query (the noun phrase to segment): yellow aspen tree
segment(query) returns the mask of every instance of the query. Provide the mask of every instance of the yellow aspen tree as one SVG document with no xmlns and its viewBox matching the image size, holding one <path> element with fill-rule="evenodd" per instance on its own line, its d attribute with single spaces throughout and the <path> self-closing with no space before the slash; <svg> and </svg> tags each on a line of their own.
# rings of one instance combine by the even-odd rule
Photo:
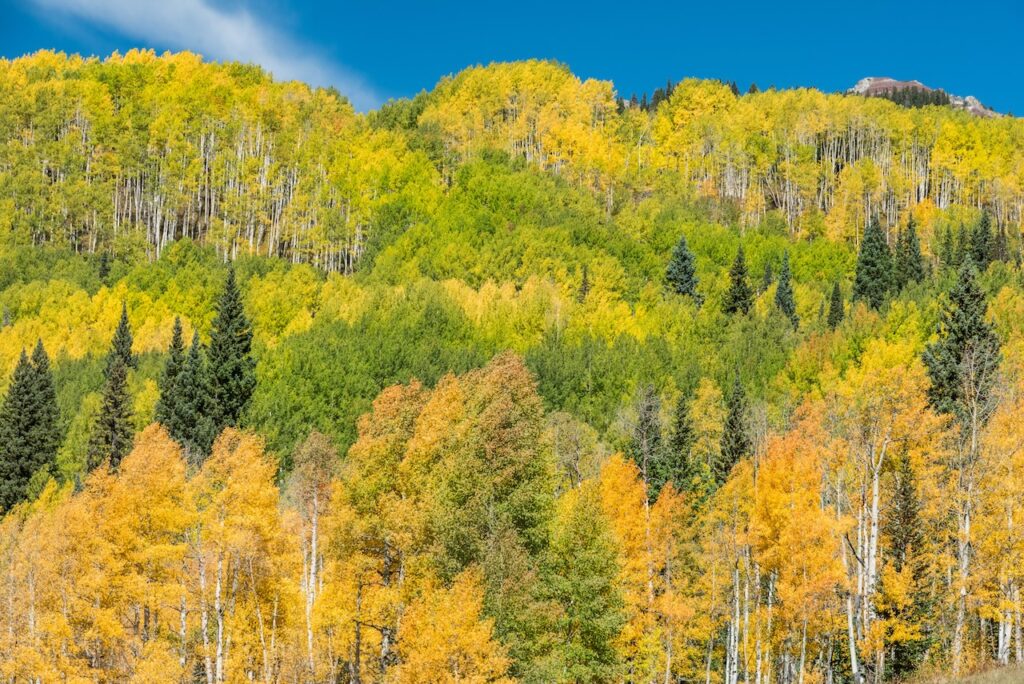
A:
<svg viewBox="0 0 1024 684">
<path fill-rule="evenodd" d="M 397 637 L 397 665 L 388 671 L 387 681 L 403 684 L 462 683 L 471 684 L 510 684 L 513 680 L 508 677 L 509 660 L 500 644 L 493 638 L 493 620 L 482 617 L 483 603 L 482 576 L 478 570 L 468 570 L 456 577 L 450 589 L 428 582 L 419 596 L 412 600 L 403 614 Z"/>
<path fill-rule="evenodd" d="M 197 514 L 197 522 L 189 532 L 189 565 L 192 600 L 199 622 L 201 664 L 208 680 L 217 684 L 244 680 L 274 681 L 280 666 L 279 646 L 285 626 L 297 618 L 294 614 L 297 604 L 294 586 L 285 580 L 292 571 L 288 564 L 300 556 L 283 533 L 274 464 L 265 456 L 261 439 L 229 428 L 216 440 L 212 453 L 190 484 L 190 492 Z"/>
</svg>

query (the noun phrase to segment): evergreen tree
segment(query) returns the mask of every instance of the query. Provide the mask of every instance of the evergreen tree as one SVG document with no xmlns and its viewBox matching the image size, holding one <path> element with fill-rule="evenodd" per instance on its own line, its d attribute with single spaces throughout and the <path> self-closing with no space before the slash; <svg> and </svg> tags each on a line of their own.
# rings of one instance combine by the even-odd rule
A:
<svg viewBox="0 0 1024 684">
<path fill-rule="evenodd" d="M 88 457 L 87 466 L 90 470 L 107 461 L 111 469 L 117 470 L 122 459 L 131 450 L 134 432 L 132 422 L 132 402 L 127 383 L 128 369 L 122 359 L 116 357 L 108 371 L 101 408 L 93 428 L 88 447 Z"/>
<path fill-rule="evenodd" d="M 585 263 L 582 267 L 582 272 L 581 281 L 577 295 L 577 301 L 580 303 L 584 303 L 591 288 L 589 277 L 588 267 Z"/>
<path fill-rule="evenodd" d="M 672 291 L 677 294 L 690 296 L 699 306 L 702 301 L 701 295 L 697 292 L 698 280 L 696 274 L 695 259 L 688 247 L 685 236 L 681 236 L 679 241 L 675 247 L 666 272 L 666 279 Z"/>
<path fill-rule="evenodd" d="M 655 472 L 659 469 L 663 450 L 661 421 L 660 416 L 660 400 L 654 386 L 648 385 L 640 390 L 637 405 L 637 417 L 629 452 L 631 457 L 640 469 L 641 476 L 648 485 L 648 494 L 651 501 L 656 497 L 652 484 L 655 480 Z"/>
<path fill-rule="evenodd" d="M 882 616 L 906 625 L 921 625 L 928 616 L 931 602 L 927 580 L 927 560 L 923 552 L 926 541 L 922 529 L 921 502 L 917 492 L 916 478 L 909 456 L 905 452 L 897 458 L 894 473 L 894 489 L 889 508 L 885 517 L 885 536 L 890 542 L 890 555 L 894 570 L 898 573 L 910 571 L 909 601 L 887 602 Z M 892 644 L 892 654 L 888 664 L 890 673 L 899 676 L 907 675 L 916 669 L 927 650 L 928 644 L 927 635 L 922 633 L 917 639 L 898 640 Z M 888 590 L 883 581 L 881 592 L 887 594 Z"/>
<path fill-rule="evenodd" d="M 774 282 L 774 276 L 772 270 L 770 261 L 766 260 L 759 292 L 766 292 Z"/>
<path fill-rule="evenodd" d="M 1000 344 L 993 327 L 985 320 L 987 305 L 985 295 L 977 283 L 975 267 L 968 256 L 960 270 L 958 280 L 954 285 L 940 315 L 937 341 L 928 346 L 924 354 L 924 361 L 930 378 L 929 399 L 934 409 L 966 421 L 972 402 L 988 399 L 994 383 L 1000 355 Z"/>
<path fill-rule="evenodd" d="M 60 441 L 59 413 L 48 357 L 40 340 L 36 346 L 31 358 L 23 351 L 15 368 L 12 380 L 0 410 L 0 515 L 25 498 L 29 482 L 41 470 L 52 468 Z"/>
<path fill-rule="evenodd" d="M 104 251 L 101 255 L 98 270 L 98 276 L 101 282 L 105 283 L 110 271 L 110 257 L 109 252 Z"/>
<path fill-rule="evenodd" d="M 845 315 L 842 294 L 837 280 L 833 286 L 829 302 L 827 321 L 829 328 L 834 330 L 843 320 Z"/>
<path fill-rule="evenodd" d="M 783 254 L 782 263 L 779 274 L 778 282 L 775 294 L 775 304 L 779 309 L 792 323 L 795 328 L 799 323 L 799 318 L 796 312 L 796 306 L 791 281 L 791 273 L 789 263 L 788 251 Z"/>
<path fill-rule="evenodd" d="M 215 423 L 215 412 L 208 377 L 208 370 L 202 356 L 202 347 L 197 334 L 194 334 L 190 348 L 174 384 L 174 401 L 168 404 L 169 413 L 161 422 L 172 437 L 181 444 L 191 462 L 198 463 L 208 454 L 218 433 L 218 429 Z"/>
<path fill-rule="evenodd" d="M 727 479 L 732 469 L 741 459 L 750 454 L 752 447 L 747 433 L 746 418 L 747 405 L 744 391 L 737 372 L 732 391 L 727 400 L 727 412 L 722 435 L 719 460 L 714 464 L 713 473 L 716 485 L 721 486 Z"/>
<path fill-rule="evenodd" d="M 730 270 L 730 287 L 725 296 L 722 310 L 727 314 L 733 314 L 738 312 L 746 314 L 752 305 L 753 294 L 747 280 L 747 271 L 742 244 L 738 250 L 734 263 Z"/>
<path fill-rule="evenodd" d="M 953 232 L 951 226 L 947 226 L 943 232 L 939 248 L 939 260 L 943 268 L 951 268 L 955 266 L 956 258 L 956 251 Z"/>
<path fill-rule="evenodd" d="M 901 231 L 897 245 L 894 261 L 893 275 L 894 283 L 894 290 L 899 291 L 909 284 L 919 282 L 924 279 L 925 273 L 924 263 L 913 217 L 911 217 L 905 230 Z"/>
<path fill-rule="evenodd" d="M 979 222 L 972 234 L 970 253 L 976 267 L 981 271 L 985 271 L 992 260 L 994 243 L 994 238 L 991 227 L 991 218 L 987 211 L 983 213 Z"/>
<path fill-rule="evenodd" d="M 40 338 L 35 346 L 31 358 L 35 379 L 35 394 L 39 406 L 35 431 L 32 437 L 32 442 L 40 455 L 39 463 L 48 465 L 53 463 L 61 442 L 60 415 L 55 388 L 48 355 Z"/>
<path fill-rule="evenodd" d="M 133 337 L 128 317 L 126 304 L 123 302 L 121 316 L 113 337 L 110 351 L 107 358 L 106 371 L 108 376 L 113 365 L 119 360 L 125 365 L 126 369 L 137 367 L 137 360 L 132 351 Z"/>
<path fill-rule="evenodd" d="M 958 270 L 967 258 L 972 258 L 973 246 L 973 233 L 966 228 L 962 223 L 958 229 L 956 235 L 955 251 L 953 263 Z"/>
<path fill-rule="evenodd" d="M 892 265 L 890 252 L 885 235 L 877 219 L 871 221 L 864 235 L 856 266 L 855 280 L 853 290 L 853 300 L 863 300 L 871 307 L 877 310 L 883 305 L 892 286 Z"/>
<path fill-rule="evenodd" d="M 216 412 L 215 423 L 217 433 L 224 427 L 237 425 L 250 399 L 255 386 L 255 362 L 251 355 L 252 330 L 244 311 L 240 292 L 237 285 L 233 267 L 228 273 L 225 285 L 217 304 L 217 313 L 213 323 L 208 355 L 210 386 Z"/>
<path fill-rule="evenodd" d="M 657 499 L 662 488 L 670 482 L 680 491 L 692 492 L 700 487 L 701 474 L 699 464 L 694 461 L 692 451 L 696 438 L 696 433 L 690 413 L 689 402 L 682 396 L 676 404 L 672 433 L 661 458 L 656 462 L 650 489 L 652 501 Z"/>
<path fill-rule="evenodd" d="M 158 383 L 160 395 L 155 408 L 155 419 L 167 428 L 176 410 L 176 406 L 182 399 L 176 383 L 185 363 L 185 351 L 182 337 L 183 333 L 180 318 L 175 317 L 171 343 L 169 349 L 168 357 Z"/>
</svg>

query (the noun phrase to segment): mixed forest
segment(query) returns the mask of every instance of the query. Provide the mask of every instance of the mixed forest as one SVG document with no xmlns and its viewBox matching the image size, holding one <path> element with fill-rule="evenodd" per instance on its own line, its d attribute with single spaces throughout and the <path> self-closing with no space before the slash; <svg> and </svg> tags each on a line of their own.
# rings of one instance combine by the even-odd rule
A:
<svg viewBox="0 0 1024 684">
<path fill-rule="evenodd" d="M 643 104 L 621 100 L 611 83 L 576 78 L 565 66 L 543 60 L 472 67 L 413 97 L 358 114 L 340 92 L 275 81 L 257 66 L 209 63 L 194 55 L 134 51 L 100 60 L 43 52 L 0 64 L 0 682 L 59 682 L 562 682 L 852 684 L 911 681 L 1024 665 L 1024 121 L 1013 117 L 979 118 L 947 106 L 799 90 L 739 92 L 725 82 L 685 79 Z"/>
</svg>

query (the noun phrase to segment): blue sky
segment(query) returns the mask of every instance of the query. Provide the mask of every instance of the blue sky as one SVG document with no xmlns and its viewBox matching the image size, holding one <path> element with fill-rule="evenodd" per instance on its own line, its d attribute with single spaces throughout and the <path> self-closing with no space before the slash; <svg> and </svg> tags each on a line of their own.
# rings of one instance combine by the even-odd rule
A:
<svg viewBox="0 0 1024 684">
<path fill-rule="evenodd" d="M 508 3 L 439 1 L 284 2 L 280 0 L 1 0 L 0 55 L 11 58 L 42 48 L 101 55 L 134 47 L 197 51 L 210 58 L 260 62 L 280 78 L 297 78 L 319 85 L 335 85 L 363 111 L 390 97 L 406 96 L 432 87 L 440 77 L 472 64 L 532 57 L 559 59 L 580 76 L 611 79 L 623 96 L 652 90 L 667 81 L 691 76 L 720 78 L 765 87 L 815 86 L 827 91 L 842 90 L 866 75 L 912 78 L 959 95 L 973 95 L 1000 111 L 1024 112 L 1024 2 L 976 0 L 972 2 L 869 0 L 843 2 L 780 0 L 652 3 L 626 0 L 571 3 L 529 0 Z"/>
</svg>

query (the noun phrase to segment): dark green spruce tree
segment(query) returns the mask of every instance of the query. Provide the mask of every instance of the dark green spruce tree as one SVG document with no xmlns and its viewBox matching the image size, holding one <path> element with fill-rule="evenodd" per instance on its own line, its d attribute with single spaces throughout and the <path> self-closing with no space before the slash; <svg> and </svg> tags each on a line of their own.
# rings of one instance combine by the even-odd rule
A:
<svg viewBox="0 0 1024 684">
<path fill-rule="evenodd" d="M 174 323 L 171 342 L 168 352 L 168 357 L 158 382 L 158 387 L 160 395 L 155 408 L 155 420 L 168 429 L 171 418 L 175 413 L 175 407 L 181 400 L 181 396 L 177 386 L 177 381 L 183 369 L 185 362 L 185 350 L 183 340 L 183 333 L 180 318 L 176 317 Z"/>
<path fill-rule="evenodd" d="M 132 422 L 132 401 L 128 386 L 128 369 L 122 359 L 117 357 L 113 361 L 108 371 L 103 393 L 102 403 L 91 433 L 87 453 L 87 468 L 91 470 L 106 462 L 112 470 L 116 470 L 124 456 L 130 451 L 133 441 L 134 430 Z"/>
<path fill-rule="evenodd" d="M 748 275 L 742 245 L 738 249 L 736 257 L 730 271 L 730 285 L 723 302 L 723 311 L 729 315 L 740 313 L 746 314 L 752 306 L 753 293 L 748 282 Z"/>
<path fill-rule="evenodd" d="M 26 497 L 29 483 L 38 472 L 52 470 L 60 440 L 59 411 L 48 357 L 40 340 L 36 345 L 31 358 L 23 351 L 15 368 L 12 380 L 0 409 L 0 515 Z"/>
<path fill-rule="evenodd" d="M 995 237 L 992 230 L 990 216 L 986 210 L 982 215 L 980 220 L 972 232 L 970 250 L 971 257 L 979 271 L 985 271 L 993 259 Z"/>
<path fill-rule="evenodd" d="M 727 479 L 734 466 L 743 458 L 750 455 L 752 447 L 748 434 L 746 420 L 747 406 L 745 394 L 737 372 L 732 390 L 727 399 L 727 412 L 722 434 L 720 454 L 713 467 L 713 474 L 716 486 L 721 486 Z"/>
<path fill-rule="evenodd" d="M 702 296 L 697 292 L 698 280 L 696 274 L 695 259 L 687 244 L 685 236 L 681 236 L 679 241 L 675 247 L 666 272 L 666 280 L 672 292 L 676 294 L 690 296 L 698 306 L 702 303 Z"/>
<path fill-rule="evenodd" d="M 106 372 L 109 376 L 111 368 L 118 359 L 125 365 L 126 369 L 132 369 L 137 367 L 137 360 L 132 351 L 133 337 L 128 315 L 126 304 L 123 303 L 121 316 L 113 337 L 110 351 L 107 358 L 106 367 Z"/>
<path fill-rule="evenodd" d="M 577 294 L 577 301 L 582 304 L 586 299 L 590 291 L 591 287 L 589 276 L 588 266 L 585 263 L 582 267 L 582 272 L 580 285 Z"/>
<path fill-rule="evenodd" d="M 191 345 L 175 383 L 175 400 L 170 404 L 166 422 L 161 421 L 173 438 L 181 444 L 189 461 L 193 463 L 199 463 L 209 454 L 214 440 L 218 433 L 215 423 L 213 400 L 209 385 L 208 370 L 202 356 L 202 347 L 197 334 L 194 334 Z"/>
<path fill-rule="evenodd" d="M 889 554 L 895 571 L 902 572 L 909 568 L 911 579 L 909 601 L 901 605 L 889 605 L 881 611 L 884 617 L 909 624 L 922 624 L 928 615 L 932 602 L 929 589 L 927 560 L 924 552 L 925 538 L 921 513 L 922 505 L 917 489 L 915 473 L 909 456 L 904 452 L 897 457 L 893 474 L 894 490 L 885 517 L 885 536 L 890 542 Z M 919 665 L 930 645 L 929 635 L 925 633 L 918 638 L 895 642 L 891 647 L 892 651 L 887 663 L 889 673 L 898 676 L 910 675 Z"/>
<path fill-rule="evenodd" d="M 865 231 L 857 261 L 853 293 L 853 301 L 862 300 L 875 310 L 880 309 L 892 287 L 892 261 L 885 235 L 877 219 L 873 219 Z"/>
<path fill-rule="evenodd" d="M 214 423 L 218 434 L 225 427 L 238 425 L 255 387 L 255 361 L 251 355 L 252 329 L 244 311 L 240 290 L 237 285 L 234 271 L 231 267 L 216 307 L 216 316 L 213 322 L 208 357 L 208 366 L 211 392 L 215 409 Z"/>
<path fill-rule="evenodd" d="M 830 295 L 827 319 L 827 323 L 830 329 L 834 329 L 840 325 L 843 320 L 845 315 L 843 298 L 838 281 L 835 281 Z"/>
<path fill-rule="evenodd" d="M 956 251 L 956 245 L 954 239 L 954 235 L 951 227 L 947 226 L 943 232 L 939 247 L 939 251 L 938 255 L 940 264 L 944 268 L 955 268 L 957 258 Z"/>
<path fill-rule="evenodd" d="M 766 292 L 774 282 L 774 274 L 773 274 L 770 261 L 766 261 L 759 292 Z"/>
<path fill-rule="evenodd" d="M 110 272 L 110 256 L 109 252 L 104 251 L 101 255 L 99 262 L 98 272 L 98 276 L 101 282 L 106 283 L 108 277 Z"/>
<path fill-rule="evenodd" d="M 651 483 L 651 499 L 655 500 L 664 486 L 671 482 L 677 491 L 692 492 L 701 488 L 702 475 L 698 464 L 694 462 L 692 450 L 697 437 L 690 413 L 689 403 L 686 397 L 680 397 L 676 405 L 672 432 L 665 446 L 662 458 L 656 462 Z"/>
<path fill-rule="evenodd" d="M 775 294 L 775 303 L 778 308 L 792 323 L 795 328 L 799 323 L 799 318 L 796 312 L 796 308 L 793 289 L 791 282 L 791 275 L 788 252 L 784 252 L 781 267 L 779 273 L 778 282 Z"/>
<path fill-rule="evenodd" d="M 894 258 L 893 273 L 893 289 L 898 292 L 908 285 L 922 281 L 925 276 L 924 260 L 920 248 L 920 243 L 917 235 L 915 222 L 911 216 L 906 228 L 900 233 Z"/>
<path fill-rule="evenodd" d="M 977 415 L 979 406 L 987 402 L 994 384 L 1000 356 L 1000 344 L 994 329 L 986 320 L 987 301 L 977 281 L 976 269 L 968 256 L 960 269 L 958 277 L 941 312 L 938 327 L 938 339 L 925 349 L 924 360 L 931 382 L 929 393 L 930 402 L 937 411 L 955 416 L 963 425 L 973 415 Z"/>
</svg>

